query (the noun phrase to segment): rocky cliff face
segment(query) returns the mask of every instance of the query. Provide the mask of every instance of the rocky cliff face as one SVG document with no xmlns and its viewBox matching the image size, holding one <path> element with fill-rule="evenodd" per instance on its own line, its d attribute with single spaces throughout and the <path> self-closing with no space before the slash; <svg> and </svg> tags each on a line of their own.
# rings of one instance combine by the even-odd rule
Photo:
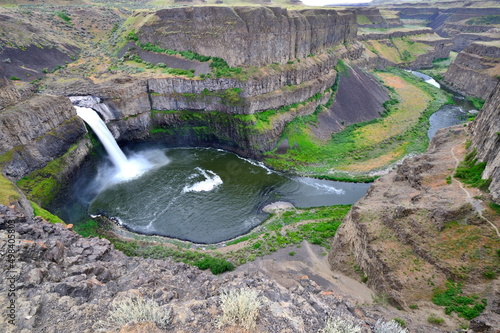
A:
<svg viewBox="0 0 500 333">
<path fill-rule="evenodd" d="M 150 13 L 138 14 L 147 17 L 137 32 L 140 42 L 156 44 L 164 48 L 182 51 L 190 50 L 203 55 L 219 57 L 225 59 L 230 66 L 262 66 L 275 62 L 282 63 L 299 58 L 304 58 L 311 54 L 320 53 L 330 47 L 354 40 L 356 35 L 356 17 L 353 12 L 322 9 L 293 10 L 277 7 L 205 7 L 174 8 L 157 11 L 152 16 Z"/>
<path fill-rule="evenodd" d="M 387 19 L 383 16 L 378 8 L 368 7 L 354 7 L 353 9 L 357 16 L 358 25 L 361 27 L 378 28 L 384 28 L 386 29 L 392 27 L 402 26 L 402 23 L 397 15 L 393 15 L 393 17 Z"/>
<path fill-rule="evenodd" d="M 15 88 L 11 81 L 4 78 L 0 77 L 0 110 L 1 110 L 6 107 L 15 103 L 19 100 L 21 99 L 21 95 L 19 91 Z"/>
<path fill-rule="evenodd" d="M 69 99 L 62 97 L 46 96 L 37 96 L 0 111 L 0 153 L 3 171 L 5 175 L 14 180 L 18 180 L 29 173 L 42 167 L 55 158 L 61 156 L 80 140 L 86 132 L 83 122 L 77 117 L 74 109 Z"/>
<path fill-rule="evenodd" d="M 375 63 L 376 67 L 397 66 L 405 68 L 417 69 L 422 68 L 430 68 L 434 59 L 444 58 L 448 57 L 451 49 L 451 39 L 442 38 L 435 34 L 432 29 L 425 28 L 411 30 L 405 29 L 397 31 L 379 32 L 363 32 L 359 37 L 369 51 L 363 57 L 373 57 L 368 61 L 368 65 Z"/>
<path fill-rule="evenodd" d="M 452 47 L 453 51 L 459 52 L 472 43 L 476 41 L 490 41 L 499 39 L 496 25 L 483 22 L 475 23 L 469 20 L 475 18 L 499 15 L 500 11 L 498 7 L 493 5 L 489 8 L 482 6 L 479 8 L 470 3 L 462 2 L 448 2 L 445 4 L 427 4 L 428 6 L 419 3 L 411 4 L 410 3 L 394 5 L 388 8 L 399 12 L 401 19 L 417 19 L 429 21 L 429 26 L 433 28 L 439 35 L 445 38 L 451 38 L 453 42 Z"/>
<path fill-rule="evenodd" d="M 268 67 L 245 80 L 231 78 L 195 79 L 176 77 L 142 79 L 122 78 L 94 85 L 90 80 L 80 80 L 71 85 L 51 86 L 49 92 L 56 94 L 73 95 L 82 95 L 91 94 L 99 97 L 110 110 L 110 114 L 105 115 L 111 132 L 118 140 L 156 139 L 175 144 L 208 145 L 231 150 L 248 157 L 259 158 L 263 152 L 272 149 L 279 139 L 285 125 L 299 115 L 312 114 L 318 105 L 326 103 L 330 96 L 329 88 L 333 86 L 337 73 L 334 69 L 340 55 L 335 53 L 306 58 L 292 64 Z M 281 114 L 262 130 L 253 130 L 257 119 L 237 115 L 250 115 L 294 104 L 298 104 L 291 111 Z"/>
<path fill-rule="evenodd" d="M 335 236 L 329 258 L 332 268 L 356 275 L 364 275 L 368 285 L 403 307 L 431 299 L 434 289 L 443 285 L 447 279 L 460 279 L 464 284 L 464 290 L 469 293 L 477 293 L 488 300 L 488 305 L 492 312 L 488 314 L 498 323 L 499 315 L 493 311 L 495 304 L 495 290 L 491 291 L 492 282 L 481 275 L 485 267 L 493 267 L 498 260 L 494 251 L 485 252 L 481 257 L 474 256 L 475 250 L 488 247 L 497 248 L 500 244 L 494 228 L 479 217 L 470 202 L 476 203 L 470 198 L 477 195 L 474 189 L 462 190 L 456 179 L 450 183 L 446 181 L 466 152 L 464 145 L 467 133 L 462 124 L 439 131 L 426 154 L 407 160 L 394 171 L 374 182 L 365 197 L 355 204 Z M 471 236 L 470 240 L 464 239 L 464 232 Z M 486 332 L 494 332 L 495 323 Z M 464 272 L 464 267 L 471 268 Z"/>
<path fill-rule="evenodd" d="M 472 147 L 477 150 L 477 157 L 480 162 L 488 162 L 482 176 L 485 180 L 491 177 L 492 181 L 489 187 L 490 193 L 497 204 L 500 204 L 500 83 L 498 83 L 481 111 L 474 122 L 471 128 L 472 138 Z"/>
<path fill-rule="evenodd" d="M 444 80 L 447 85 L 461 93 L 467 96 L 474 96 L 486 100 L 490 95 L 494 89 L 498 81 L 496 76 L 500 74 L 500 42 L 476 42 L 469 46 L 460 53 L 444 75 Z"/>
<path fill-rule="evenodd" d="M 0 206 L 0 251 L 7 254 L 9 234 L 15 237 L 15 252 L 12 267 L 7 255 L 0 256 L 0 266 L 4 272 L 17 272 L 13 278 L 9 273 L 0 275 L 0 305 L 5 309 L 12 303 L 15 325 L 9 324 L 10 316 L 0 315 L 0 323 L 4 332 L 94 332 L 102 330 L 120 330 L 124 332 L 164 332 L 165 330 L 179 332 L 201 332 L 238 331 L 238 325 L 219 327 L 218 322 L 222 314 L 221 303 L 221 293 L 234 289 L 248 288 L 256 292 L 262 304 L 258 311 L 255 332 L 316 332 L 323 327 L 329 315 L 352 322 L 368 331 L 382 315 L 384 311 L 360 307 L 350 299 L 329 291 L 331 286 L 326 280 L 321 286 L 307 276 L 297 272 L 285 286 L 259 272 L 227 273 L 221 276 L 215 276 L 188 265 L 165 260 L 130 258 L 115 250 L 108 240 L 97 238 L 83 238 L 62 224 L 53 225 L 38 218 L 30 219 L 4 206 Z M 113 308 L 120 302 L 132 299 L 151 299 L 164 312 L 171 311 L 169 322 L 162 331 L 154 322 L 144 322 L 123 327 L 108 321 Z M 8 289 L 13 279 L 15 284 L 15 297 L 8 295 Z M 396 314 L 386 313 L 391 320 Z"/>
</svg>

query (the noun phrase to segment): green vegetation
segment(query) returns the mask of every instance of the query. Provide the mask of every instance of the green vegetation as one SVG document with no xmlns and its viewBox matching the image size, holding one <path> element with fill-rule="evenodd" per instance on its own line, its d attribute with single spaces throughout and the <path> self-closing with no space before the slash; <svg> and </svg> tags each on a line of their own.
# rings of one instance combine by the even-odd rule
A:
<svg viewBox="0 0 500 333">
<path fill-rule="evenodd" d="M 434 314 L 431 314 L 427 319 L 429 323 L 433 324 L 440 325 L 444 323 L 444 319 Z"/>
<path fill-rule="evenodd" d="M 500 24 L 500 15 L 488 15 L 484 16 L 474 17 L 466 21 L 465 23 L 469 25 L 491 25 Z"/>
<path fill-rule="evenodd" d="M 483 273 L 482 274 L 484 278 L 489 279 L 494 279 L 496 278 L 497 270 L 496 268 L 488 267 L 483 271 Z"/>
<path fill-rule="evenodd" d="M 371 21 L 367 16 L 363 15 L 357 15 L 357 23 L 360 25 L 369 25 L 373 23 Z"/>
<path fill-rule="evenodd" d="M 67 13 L 63 11 L 58 11 L 60 12 L 56 12 L 56 16 L 57 16 L 61 19 L 67 23 L 70 23 L 72 19 L 71 20 L 71 16 L 70 18 Z"/>
<path fill-rule="evenodd" d="M 307 174 L 324 175 L 336 178 L 339 172 L 355 172 L 359 175 L 367 177 L 365 173 L 377 168 L 382 168 L 412 152 L 423 152 L 427 148 L 428 142 L 426 131 L 429 125 L 428 120 L 429 116 L 445 103 L 449 103 L 449 98 L 444 92 L 423 82 L 414 76 L 399 69 L 391 69 L 387 72 L 380 72 L 376 74 L 394 90 L 391 99 L 384 103 L 386 110 L 380 119 L 350 125 L 341 132 L 333 134 L 329 141 L 321 141 L 315 138 L 312 130 L 317 120 L 317 114 L 310 116 L 298 117 L 287 125 L 281 140 L 288 140 L 289 147 L 293 147 L 283 154 L 279 154 L 274 151 L 266 153 L 266 163 L 276 169 L 294 171 Z"/>
<path fill-rule="evenodd" d="M 34 202 L 30 201 L 30 204 L 33 209 L 34 213 L 34 216 L 39 216 L 43 218 L 45 220 L 51 223 L 60 223 L 65 224 L 63 220 L 62 220 L 57 216 L 42 208 L 39 205 Z"/>
<path fill-rule="evenodd" d="M 44 167 L 33 172 L 17 182 L 18 187 L 25 193 L 27 194 L 28 198 L 43 207 L 48 206 L 50 202 L 52 202 L 62 185 L 59 178 L 62 171 L 66 165 L 67 158 L 71 158 L 71 154 L 77 146 L 74 145 L 62 156 L 50 162 Z"/>
<path fill-rule="evenodd" d="M 234 265 L 231 263 L 225 260 L 220 258 L 212 257 L 207 256 L 202 259 L 197 261 L 192 264 L 203 270 L 210 268 L 211 272 L 214 274 L 220 274 L 227 271 L 231 271 L 234 270 Z"/>
<path fill-rule="evenodd" d="M 10 79 L 11 80 L 15 81 L 16 80 L 21 80 L 21 79 L 15 76 L 11 76 Z"/>
<path fill-rule="evenodd" d="M 168 240 L 170 244 L 152 243 L 150 238 L 137 236 L 136 240 L 120 239 L 107 231 L 107 227 L 99 227 L 98 223 L 92 220 L 74 226 L 74 230 L 85 237 L 93 236 L 104 237 L 108 239 L 114 244 L 115 248 L 122 251 L 129 256 L 138 256 L 146 258 L 162 259 L 169 258 L 205 269 L 209 269 L 215 274 L 234 269 L 234 264 L 243 264 L 248 261 L 252 261 L 259 257 L 276 251 L 287 246 L 300 243 L 305 240 L 328 249 L 337 229 L 350 209 L 351 205 L 339 205 L 295 210 L 271 215 L 255 232 L 227 242 L 226 246 L 246 242 L 243 247 L 223 253 L 215 251 L 205 252 L 189 249 L 192 245 L 174 240 Z M 295 251 L 288 254 L 295 255 Z"/>
<path fill-rule="evenodd" d="M 341 59 L 339 59 L 335 67 L 335 70 L 342 76 L 348 76 L 349 70 L 350 72 L 350 67 Z"/>
<path fill-rule="evenodd" d="M 177 51 L 169 49 L 165 49 L 153 44 L 149 43 L 143 44 L 138 42 L 138 38 L 134 30 L 133 30 L 128 33 L 126 38 L 129 40 L 136 41 L 136 45 L 142 49 L 146 51 L 158 53 L 163 53 L 171 55 L 179 55 L 186 59 L 191 60 L 196 60 L 202 62 L 210 62 L 210 67 L 212 70 L 213 74 L 205 74 L 202 78 L 209 78 L 213 75 L 216 77 L 231 77 L 242 73 L 243 69 L 239 67 L 235 68 L 228 65 L 226 61 L 221 58 L 217 57 L 204 56 L 189 50 L 187 51 Z"/>
<path fill-rule="evenodd" d="M 423 43 L 414 40 L 415 36 L 408 37 L 390 38 L 384 41 L 372 40 L 365 41 L 363 42 L 368 49 L 374 53 L 379 55 L 395 63 L 407 63 L 416 60 L 418 56 L 429 52 L 433 47 Z"/>
<path fill-rule="evenodd" d="M 170 247 L 168 246 L 138 242 L 139 241 L 126 241 L 115 238 L 108 238 L 114 245 L 116 249 L 123 251 L 127 256 L 138 256 L 146 258 L 163 259 L 171 257 L 175 260 L 199 267 L 201 269 L 209 269 L 215 274 L 219 274 L 226 271 L 230 271 L 234 269 L 234 265 L 219 256 L 215 257 L 209 254 L 200 252 Z"/>
<path fill-rule="evenodd" d="M 455 177 L 459 178 L 462 182 L 471 186 L 476 187 L 484 191 L 487 191 L 490 183 L 491 183 L 491 179 L 482 179 L 482 174 L 486 166 L 486 162 L 478 162 L 476 156 L 478 151 L 474 150 L 467 154 L 462 162 L 460 163 L 455 172 Z"/>
<path fill-rule="evenodd" d="M 497 214 L 500 215 L 500 205 L 495 203 L 496 202 L 491 202 L 488 204 L 491 209 Z"/>
<path fill-rule="evenodd" d="M 73 230 L 79 234 L 84 237 L 100 237 L 101 235 L 99 231 L 99 227 L 98 223 L 94 220 L 90 219 L 86 221 L 85 222 L 74 225 Z"/>
<path fill-rule="evenodd" d="M 443 290 L 437 290 L 432 298 L 433 303 L 445 307 L 445 313 L 449 315 L 454 311 L 458 316 L 469 320 L 479 316 L 486 306 L 486 299 L 479 300 L 477 295 L 464 295 L 460 284 L 450 281 L 449 280 L 446 284 L 447 289 Z"/>
<path fill-rule="evenodd" d="M 15 200 L 19 197 L 19 195 L 15 188 L 14 184 L 0 173 L 0 204 L 2 204 L 8 206 Z"/>
<path fill-rule="evenodd" d="M 406 327 L 406 321 L 400 318 L 394 318 L 393 321 L 397 323 L 402 327 L 404 327 L 402 328 Z"/>
<path fill-rule="evenodd" d="M 472 103 L 477 110 L 481 110 L 485 103 L 485 100 L 479 98 L 473 97 L 468 97 L 467 99 Z"/>
</svg>

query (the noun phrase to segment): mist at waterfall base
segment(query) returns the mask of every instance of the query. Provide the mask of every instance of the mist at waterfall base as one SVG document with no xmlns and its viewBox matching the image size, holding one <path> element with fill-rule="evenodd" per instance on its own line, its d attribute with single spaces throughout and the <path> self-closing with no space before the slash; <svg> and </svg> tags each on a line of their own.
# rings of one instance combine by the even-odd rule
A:
<svg viewBox="0 0 500 333">
<path fill-rule="evenodd" d="M 353 204 L 365 194 L 370 184 L 345 183 L 294 176 L 271 171 L 261 164 L 222 150 L 207 148 L 166 148 L 158 146 L 153 148 L 145 144 L 125 147 L 129 160 L 147 161 L 150 168 L 141 175 L 125 180 L 117 176 L 121 172 L 119 168 L 114 167 L 107 154 L 88 162 L 83 167 L 72 187 L 66 195 L 66 207 L 59 207 L 58 213 L 74 224 L 86 214 L 99 215 L 116 218 L 127 228 L 138 233 L 160 235 L 201 243 L 216 243 L 242 235 L 262 223 L 268 215 L 262 211 L 263 206 L 276 201 L 288 201 L 299 207 L 313 207 L 338 204 Z"/>
</svg>

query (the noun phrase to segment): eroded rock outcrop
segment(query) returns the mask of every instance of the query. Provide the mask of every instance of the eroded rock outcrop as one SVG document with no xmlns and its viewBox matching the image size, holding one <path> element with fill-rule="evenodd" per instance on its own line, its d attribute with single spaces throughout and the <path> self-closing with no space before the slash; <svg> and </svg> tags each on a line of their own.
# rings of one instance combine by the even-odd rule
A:
<svg viewBox="0 0 500 333">
<path fill-rule="evenodd" d="M 500 14 L 500 9 L 492 3 L 485 4 L 484 6 L 476 6 L 473 2 L 457 1 L 456 2 L 430 3 L 409 3 L 395 4 L 388 7 L 392 10 L 398 11 L 401 19 L 410 19 L 425 20 L 429 22 L 428 26 L 432 28 L 441 36 L 452 40 L 452 50 L 458 52 L 462 51 L 467 46 L 476 41 L 489 41 L 498 40 L 499 36 L 496 25 L 492 22 L 488 22 L 488 17 L 493 17 Z"/>
<path fill-rule="evenodd" d="M 47 223 L 39 218 L 30 219 L 4 206 L 0 206 L 0 266 L 3 272 L 0 276 L 0 306 L 5 309 L 14 298 L 14 325 L 8 323 L 9 316 L 0 315 L 0 323 L 4 332 L 95 332 L 104 329 L 121 329 L 115 325 L 107 323 L 112 309 L 117 302 L 133 298 L 151 299 L 165 311 L 171 310 L 170 322 L 166 327 L 167 331 L 184 332 L 216 332 L 226 328 L 218 327 L 218 320 L 222 314 L 220 293 L 232 289 L 249 288 L 257 292 L 262 302 L 256 324 L 255 332 L 316 332 L 323 327 L 328 316 L 333 316 L 354 322 L 367 332 L 381 316 L 381 310 L 361 308 L 351 300 L 325 290 L 313 280 L 296 272 L 294 288 L 287 288 L 259 272 L 226 273 L 220 277 L 205 273 L 194 267 L 168 260 L 159 260 L 127 257 L 119 251 L 115 250 L 108 240 L 97 238 L 83 238 L 64 225 Z M 148 332 L 162 332 L 155 324 L 147 322 L 125 327 L 123 331 L 147 327 Z M 14 235 L 15 241 L 12 267 L 7 255 L 8 245 L 8 235 Z M 7 295 L 11 281 L 16 285 L 15 298 Z"/>
<path fill-rule="evenodd" d="M 357 22 L 360 27 L 379 28 L 386 28 L 401 26 L 403 25 L 399 18 L 397 12 L 392 12 L 386 11 L 386 14 L 390 14 L 389 18 L 384 17 L 381 12 L 379 8 L 369 7 L 354 7 L 353 9 L 357 16 Z"/>
<path fill-rule="evenodd" d="M 15 103 L 21 99 L 21 94 L 9 80 L 0 76 L 0 110 Z"/>
<path fill-rule="evenodd" d="M 471 128 L 472 138 L 472 147 L 476 149 L 477 153 L 477 157 L 479 161 L 487 163 L 482 178 L 486 179 L 490 178 L 492 181 L 489 187 L 490 193 L 497 204 L 500 204 L 500 83 L 497 84 L 490 97 L 487 101 Z"/>
<path fill-rule="evenodd" d="M 0 111 L 0 155 L 2 155 L 2 168 L 5 175 L 14 180 L 18 180 L 33 171 L 42 168 L 50 161 L 57 157 L 61 156 L 69 150 L 69 148 L 79 143 L 86 131 L 85 127 L 81 119 L 77 117 L 74 109 L 68 98 L 44 95 L 39 95 Z M 86 150 L 85 145 L 79 145 L 77 151 Z M 76 166 L 79 159 L 74 160 Z"/>
<path fill-rule="evenodd" d="M 354 40 L 356 35 L 356 18 L 354 12 L 323 9 L 290 10 L 278 7 L 220 7 L 205 6 L 201 7 L 175 8 L 161 10 L 153 13 L 135 13 L 143 23 L 138 29 L 137 34 L 141 43 L 151 43 L 167 49 L 182 51 L 190 50 L 203 55 L 223 58 L 231 66 L 262 66 L 275 62 L 282 63 L 299 58 L 304 58 L 311 54 L 321 53 L 330 47 Z"/>
<path fill-rule="evenodd" d="M 489 300 L 489 308 L 493 307 L 491 281 L 484 278 L 482 274 L 484 268 L 494 264 L 498 260 L 493 252 L 485 252 L 479 259 L 473 255 L 477 249 L 499 246 L 500 242 L 493 227 L 479 217 L 470 201 L 472 196 L 460 188 L 458 181 L 446 181 L 458 163 L 466 154 L 465 144 L 467 130 L 462 124 L 439 131 L 432 141 L 427 153 L 404 161 L 397 169 L 377 180 L 369 190 L 366 196 L 354 205 L 335 236 L 329 258 L 332 268 L 354 275 L 364 275 L 368 285 L 382 295 L 386 295 L 393 303 L 403 306 L 430 301 L 436 287 L 443 286 L 447 279 L 459 279 L 464 282 L 464 291 L 477 294 Z M 464 239 L 464 232 L 474 238 L 468 241 Z M 493 311 L 489 314 L 498 322 L 499 318 Z M 477 267 L 465 272 L 463 267 Z M 464 242 L 458 245 L 458 239 Z"/>
<path fill-rule="evenodd" d="M 468 96 L 474 96 L 486 100 L 490 95 L 494 89 L 498 81 L 497 75 L 500 73 L 500 41 L 494 42 L 477 42 L 472 44 L 458 54 L 457 58 L 450 66 L 444 76 L 445 83 L 462 94 Z"/>
</svg>

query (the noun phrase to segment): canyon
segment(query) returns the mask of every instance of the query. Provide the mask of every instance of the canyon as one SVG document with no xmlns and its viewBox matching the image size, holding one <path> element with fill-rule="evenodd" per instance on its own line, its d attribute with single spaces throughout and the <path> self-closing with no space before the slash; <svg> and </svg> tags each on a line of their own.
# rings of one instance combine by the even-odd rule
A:
<svg viewBox="0 0 500 333">
<path fill-rule="evenodd" d="M 7 253 L 8 227 L 14 224 L 18 250 L 16 255 L 18 324 L 15 329 L 2 317 L 2 325 L 18 332 L 113 330 L 105 322 L 112 304 L 126 298 L 150 298 L 174 314 L 166 330 L 212 332 L 221 329 L 216 319 L 221 316 L 221 294 L 228 289 L 246 287 L 259 291 L 263 301 L 255 331 L 318 332 L 330 316 L 341 317 L 370 332 L 378 321 L 403 317 L 411 332 L 447 332 L 466 322 L 471 332 L 494 332 L 500 322 L 498 278 L 488 279 L 483 275 L 498 266 L 498 214 L 486 205 L 500 205 L 500 86 L 498 82 L 498 24 L 469 20 L 497 14 L 496 0 L 479 8 L 468 8 L 460 1 L 455 4 L 383 4 L 379 7 L 322 9 L 267 6 L 192 6 L 156 9 L 149 7 L 133 12 L 117 7 L 67 7 L 50 10 L 2 8 L 0 64 L 0 232 L 3 253 Z M 319 254 L 322 250 L 304 242 L 298 253 L 311 263 L 306 267 L 282 249 L 270 264 L 263 258 L 255 272 L 245 271 L 245 264 L 232 273 L 215 276 L 188 265 L 168 260 L 127 257 L 105 238 L 85 238 L 75 233 L 70 225 L 52 224 L 34 216 L 32 203 L 46 208 L 92 154 L 96 143 L 67 96 L 94 96 L 109 110 L 99 113 L 118 142 L 154 142 L 175 146 L 205 146 L 221 148 L 255 160 L 264 160 L 268 152 L 297 149 L 292 143 L 281 140 L 288 124 L 305 116 L 318 116 L 311 131 L 316 139 L 325 141 L 352 124 L 383 118 L 393 92 L 372 73 L 390 66 L 408 69 L 431 68 L 437 60 L 449 57 L 451 50 L 460 52 L 439 81 L 454 91 L 486 101 L 475 121 L 438 131 L 425 154 L 407 159 L 373 183 L 365 197 L 354 204 L 334 237 L 327 258 Z M 478 294 L 488 302 L 484 313 L 471 321 L 448 315 L 443 326 L 433 325 L 425 317 L 441 309 L 430 302 L 437 287 L 443 287 L 448 280 L 461 281 L 465 292 Z M 452 175 L 461 161 L 474 150 L 478 161 L 487 164 L 481 178 L 490 179 L 487 192 L 465 186 Z M 374 296 L 362 299 L 335 288 L 348 281 L 359 289 L 370 287 Z M 139 323 L 119 329 L 124 332 L 161 331 L 154 323 Z M 404 27 L 406 20 L 426 20 L 429 26 Z M 276 265 L 283 276 L 262 267 Z M 151 51 L 151 44 L 158 50 L 173 50 L 172 54 Z M 218 68 L 211 66 L 221 58 L 226 62 Z M 179 76 L 164 68 L 182 69 Z M 7 307 L 7 296 L 0 301 L 1 307 Z M 0 281 L 3 289 L 8 279 L 3 275 Z M 92 16 L 104 22 L 99 28 Z M 9 265 L 2 255 L 2 267 Z M 41 21 L 37 26 L 29 18 Z"/>
</svg>

